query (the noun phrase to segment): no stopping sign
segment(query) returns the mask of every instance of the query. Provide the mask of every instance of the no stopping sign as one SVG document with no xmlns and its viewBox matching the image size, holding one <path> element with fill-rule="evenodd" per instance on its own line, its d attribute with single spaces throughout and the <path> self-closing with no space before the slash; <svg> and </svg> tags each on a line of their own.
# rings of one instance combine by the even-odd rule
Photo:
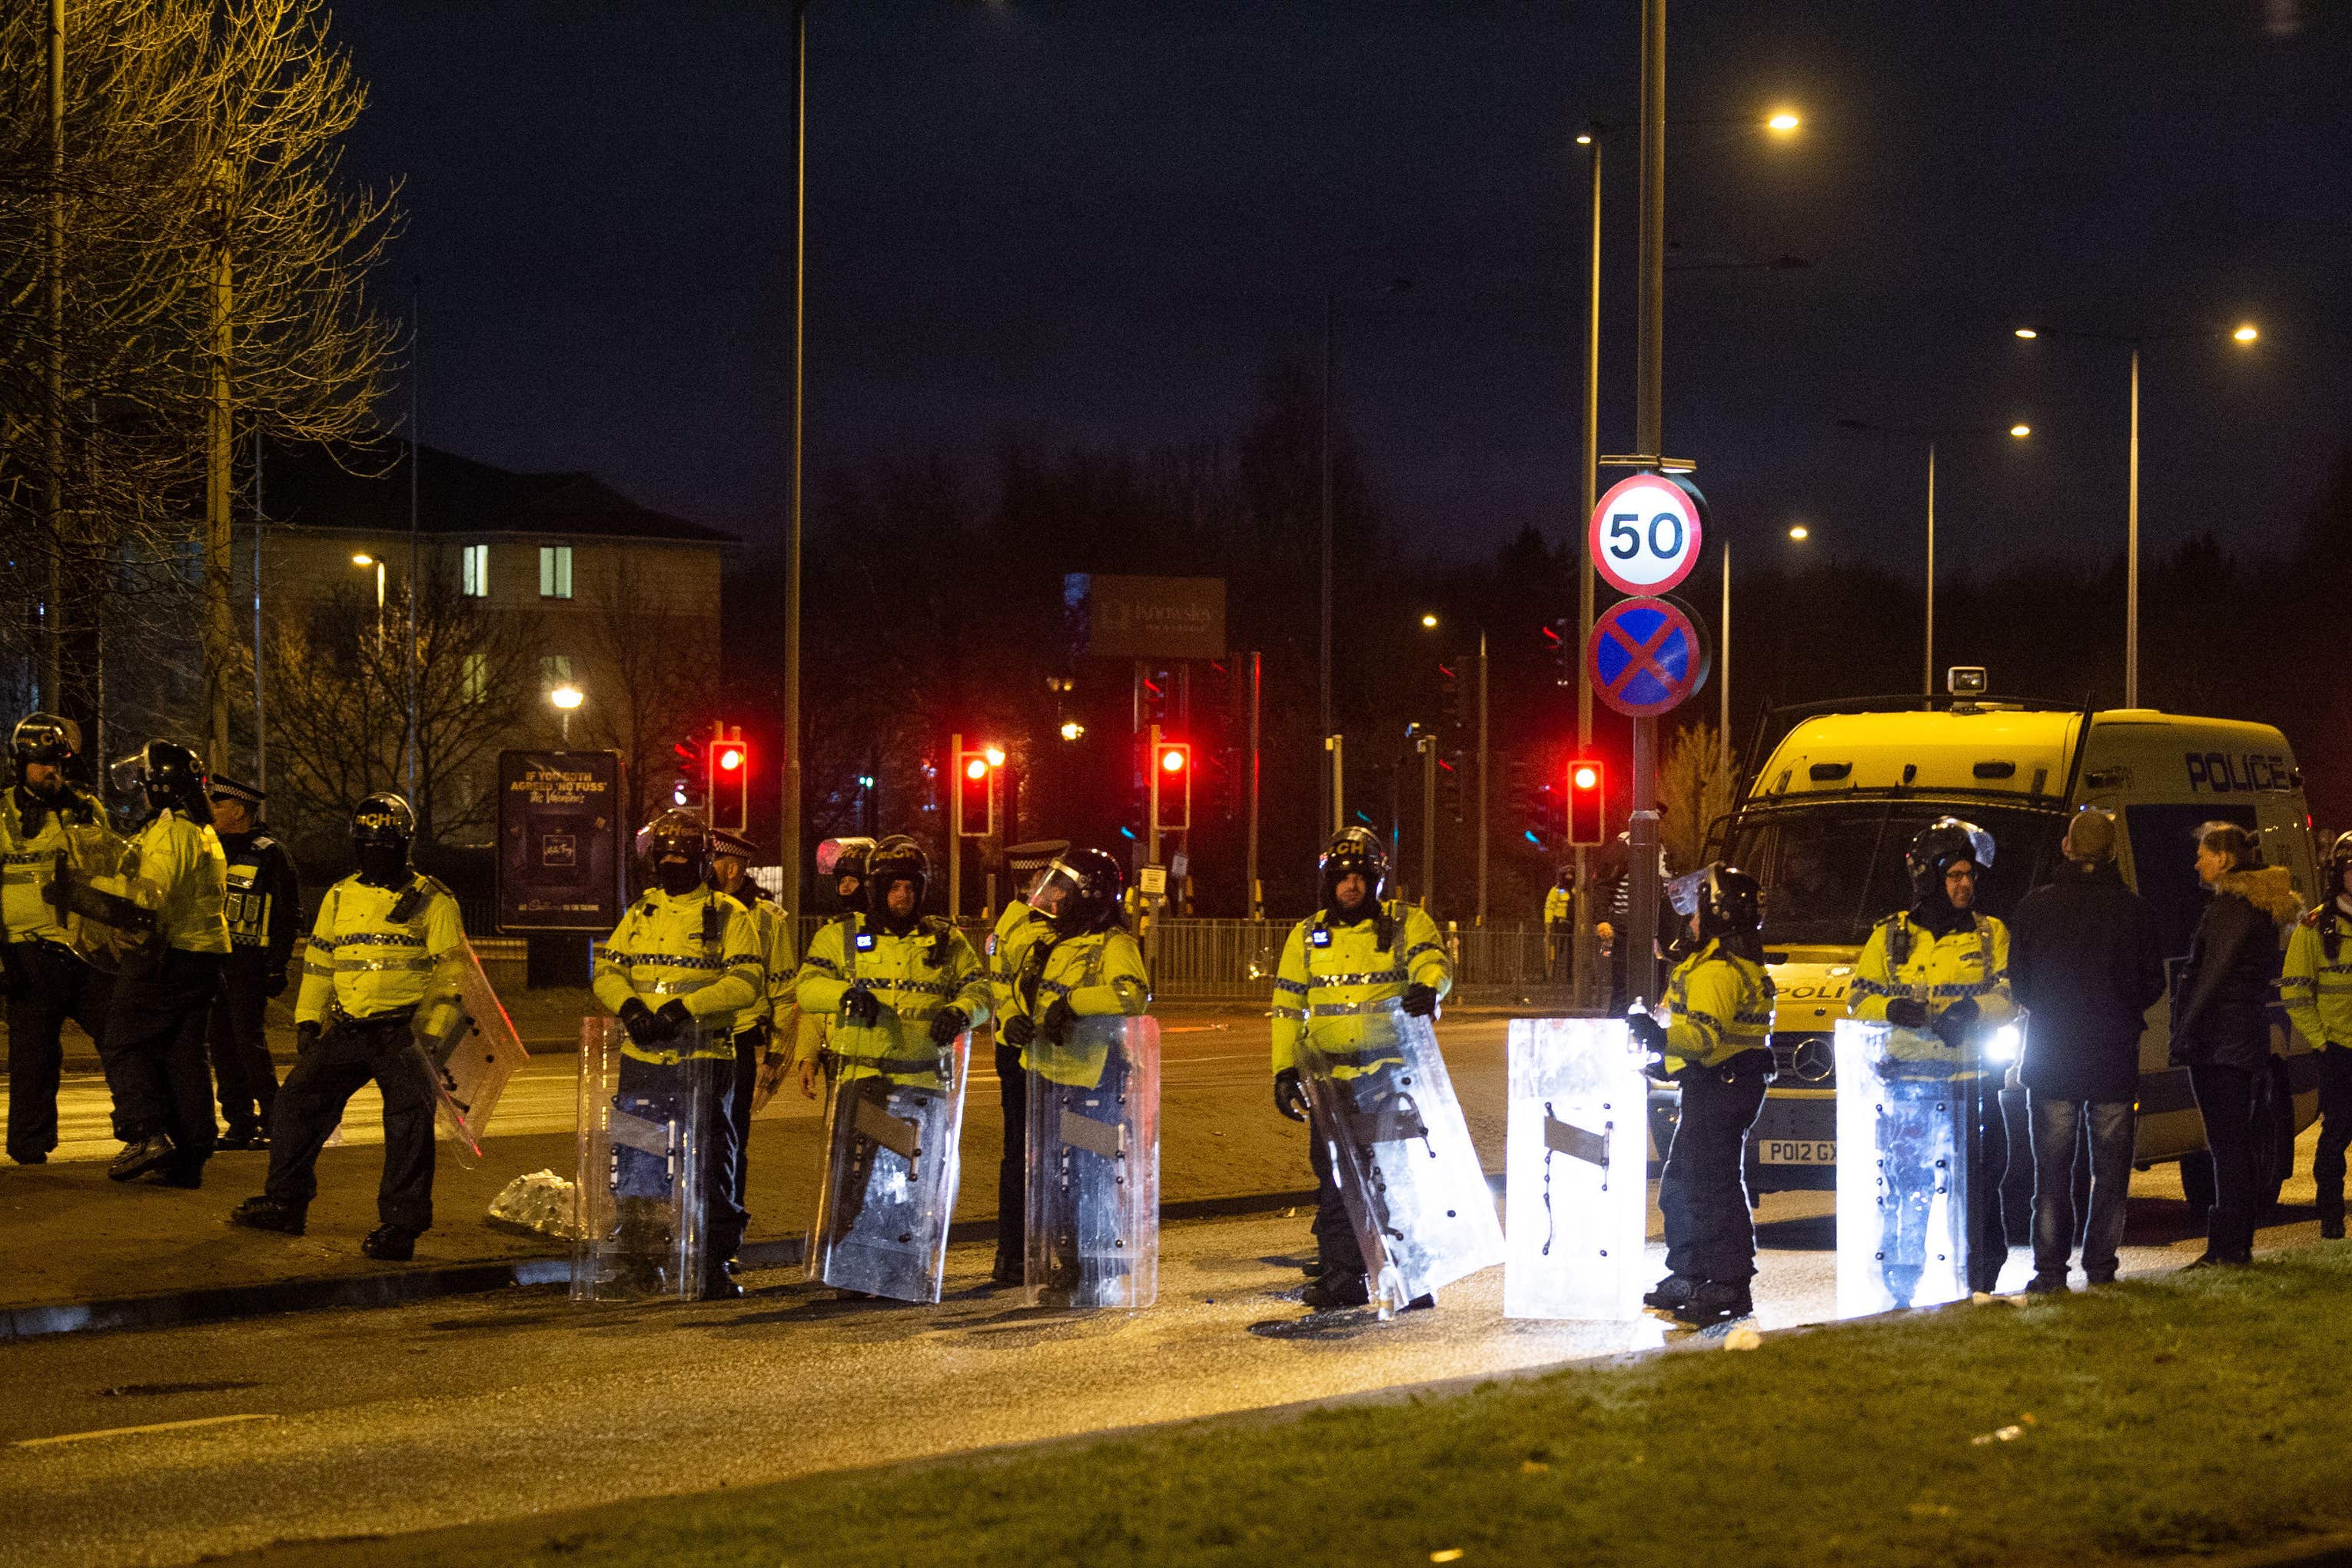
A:
<svg viewBox="0 0 2352 1568">
<path fill-rule="evenodd" d="M 1681 584 L 1696 565 L 1702 544 L 1705 504 L 1695 485 L 1669 475 L 1643 471 L 1618 482 L 1602 496 L 1588 523 L 1588 557 L 1601 578 L 1622 594 L 1647 596 L 1666 594 Z"/>
</svg>

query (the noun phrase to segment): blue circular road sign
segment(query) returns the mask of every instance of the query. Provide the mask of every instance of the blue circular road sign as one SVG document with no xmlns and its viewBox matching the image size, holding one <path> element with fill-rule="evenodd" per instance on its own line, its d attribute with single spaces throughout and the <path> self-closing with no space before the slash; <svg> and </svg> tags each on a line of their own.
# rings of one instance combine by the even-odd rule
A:
<svg viewBox="0 0 2352 1568">
<path fill-rule="evenodd" d="M 1704 686 L 1711 658 L 1703 635 L 1692 617 L 1675 601 L 1638 596 L 1615 603 L 1597 619 L 1586 651 L 1587 669 L 1597 696 L 1612 710 L 1632 718 L 1653 718 L 1672 710 Z"/>
</svg>

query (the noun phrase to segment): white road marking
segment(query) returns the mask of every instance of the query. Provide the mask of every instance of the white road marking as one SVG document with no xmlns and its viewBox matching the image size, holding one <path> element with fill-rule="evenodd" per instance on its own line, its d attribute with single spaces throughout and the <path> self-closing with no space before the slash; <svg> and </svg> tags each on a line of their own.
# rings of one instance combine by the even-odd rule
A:
<svg viewBox="0 0 2352 1568">
<path fill-rule="evenodd" d="M 101 1438 L 280 1418 L 277 1414 L 258 1413 L 197 1418 L 141 1426 L 102 1429 L 48 1436 L 17 1440 L 12 1446 L 19 1448 L 58 1445 Z"/>
</svg>

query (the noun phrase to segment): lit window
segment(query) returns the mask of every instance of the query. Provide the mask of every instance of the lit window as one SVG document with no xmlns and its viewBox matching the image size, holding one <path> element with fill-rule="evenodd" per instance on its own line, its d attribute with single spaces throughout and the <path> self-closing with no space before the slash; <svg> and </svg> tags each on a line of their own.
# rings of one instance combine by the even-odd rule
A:
<svg viewBox="0 0 2352 1568">
<path fill-rule="evenodd" d="M 488 546 L 485 544 L 465 546 L 462 551 L 463 593 L 467 597 L 489 597 L 488 562 Z"/>
<path fill-rule="evenodd" d="M 570 683 L 573 679 L 572 661 L 567 655 L 547 655 L 541 658 L 541 683 L 550 687 Z"/>
<path fill-rule="evenodd" d="M 461 679 L 461 700 L 469 703 L 480 703 L 487 696 L 488 660 L 485 654 L 478 652 L 467 652 L 463 658 Z"/>
<path fill-rule="evenodd" d="M 566 599 L 572 598 L 572 546 L 541 546 L 540 554 L 540 593 L 542 597 Z"/>
</svg>

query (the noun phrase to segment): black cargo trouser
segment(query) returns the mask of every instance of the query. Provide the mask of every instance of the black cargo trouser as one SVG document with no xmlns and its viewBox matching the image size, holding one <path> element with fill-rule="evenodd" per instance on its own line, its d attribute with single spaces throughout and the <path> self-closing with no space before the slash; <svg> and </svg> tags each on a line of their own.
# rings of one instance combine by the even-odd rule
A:
<svg viewBox="0 0 2352 1568">
<path fill-rule="evenodd" d="M 757 1080 L 771 1037 L 772 1025 L 762 1023 L 742 1030 L 734 1037 L 734 1058 L 729 1113 L 734 1138 L 730 1195 L 734 1209 L 744 1215 L 744 1225 L 748 1224 L 748 1212 L 744 1209 L 748 1174 L 748 1152 L 753 1100 Z M 739 1246 L 741 1226 L 738 1229 Z"/>
<path fill-rule="evenodd" d="M 327 1029 L 316 1044 L 302 1051 L 277 1094 L 271 1125 L 267 1195 L 296 1210 L 304 1210 L 317 1194 L 316 1161 L 354 1093 L 373 1079 L 382 1094 L 384 1152 L 377 1210 L 381 1223 L 420 1234 L 432 1226 L 436 1095 L 414 1044 L 408 1012 L 343 1021 Z"/>
<path fill-rule="evenodd" d="M 43 1160 L 58 1143 L 58 1099 L 62 1066 L 61 1029 L 68 1018 L 80 1026 L 98 1046 L 102 1060 L 112 981 L 60 943 L 39 940 L 10 943 L 6 948 L 9 1100 L 6 1139 L 7 1155 L 21 1163 Z"/>
<path fill-rule="evenodd" d="M 1027 1126 L 1027 1078 L 1020 1061 L 1021 1048 L 1003 1042 L 1001 1034 L 993 1054 L 1000 1084 L 1003 1142 L 999 1174 L 996 1265 L 999 1270 L 1020 1275 L 1024 1269 Z"/>
<path fill-rule="evenodd" d="M 2317 1213 L 2323 1220 L 2342 1220 L 2345 1215 L 2345 1186 L 2347 1148 L 2352 1148 L 2352 1047 L 2331 1043 L 2319 1053 L 2318 1101 L 2323 1122 L 2313 1163 Z"/>
<path fill-rule="evenodd" d="M 267 1130 L 270 1123 L 278 1083 L 266 1039 L 268 953 L 261 948 L 237 948 L 231 954 L 208 1020 L 207 1037 L 222 1116 L 232 1136 Z"/>
<path fill-rule="evenodd" d="M 196 1176 L 213 1152 L 217 1132 L 205 1033 L 226 955 L 165 947 L 159 955 L 145 955 L 116 979 L 101 1056 L 113 1101 L 113 1132 L 124 1143 L 137 1143 L 160 1134 L 169 1134 L 176 1147 L 175 1173 Z"/>
<path fill-rule="evenodd" d="M 1692 1279 L 1742 1285 L 1755 1275 L 1755 1236 L 1743 1169 L 1747 1138 L 1763 1103 L 1768 1080 L 1761 1070 L 1738 1074 L 1720 1068 L 1691 1068 L 1682 1077 L 1680 1115 L 1661 1177 L 1659 1199 L 1667 1246 L 1666 1265 L 1672 1273 Z"/>
<path fill-rule="evenodd" d="M 2237 1068 L 2193 1065 L 2189 1068 L 2191 1087 L 2203 1121 L 2214 1173 L 2214 1199 L 2208 1216 L 2209 1233 L 2207 1255 L 2221 1262 L 2250 1262 L 2257 1219 L 2254 1195 L 2260 1157 L 2254 1121 L 2254 1072 Z"/>
</svg>

